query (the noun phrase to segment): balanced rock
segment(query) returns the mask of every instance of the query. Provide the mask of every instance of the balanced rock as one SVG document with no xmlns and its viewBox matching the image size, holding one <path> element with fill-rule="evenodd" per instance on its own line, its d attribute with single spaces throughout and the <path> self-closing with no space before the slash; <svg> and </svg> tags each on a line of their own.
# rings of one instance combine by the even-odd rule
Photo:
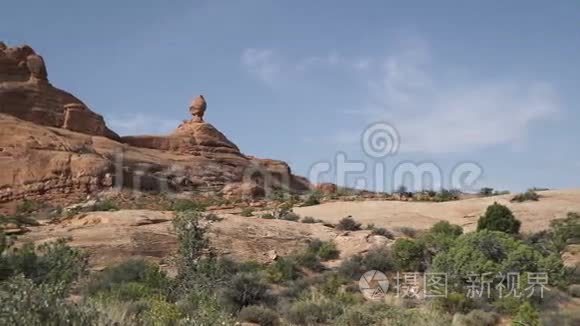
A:
<svg viewBox="0 0 580 326">
<path fill-rule="evenodd" d="M 204 116 L 207 105 L 207 103 L 204 98 L 203 95 L 200 95 L 194 99 L 191 104 L 189 108 L 189 110 L 193 117 L 192 121 L 199 122 L 203 122 L 203 116 Z"/>
</svg>

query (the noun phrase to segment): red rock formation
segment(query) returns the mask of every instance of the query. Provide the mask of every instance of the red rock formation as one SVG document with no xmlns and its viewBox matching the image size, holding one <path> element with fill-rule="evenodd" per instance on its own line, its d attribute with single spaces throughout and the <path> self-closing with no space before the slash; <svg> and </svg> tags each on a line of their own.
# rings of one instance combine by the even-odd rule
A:
<svg viewBox="0 0 580 326">
<path fill-rule="evenodd" d="M 131 136 L 121 138 L 107 128 L 102 117 L 88 109 L 86 105 L 71 94 L 54 87 L 49 83 L 44 60 L 28 46 L 9 48 L 0 42 L 0 203 L 4 203 L 33 198 L 55 202 L 69 203 L 83 198 L 88 194 L 115 186 L 143 191 L 215 193 L 220 192 L 230 197 L 245 196 L 263 196 L 268 190 L 281 188 L 298 192 L 308 190 L 310 185 L 306 179 L 292 175 L 289 165 L 280 161 L 259 159 L 242 154 L 237 146 L 211 124 L 202 121 L 207 105 L 205 99 L 201 96 L 194 100 L 189 108 L 193 119 L 183 122 L 172 134 L 165 136 Z"/>
<path fill-rule="evenodd" d="M 49 81 L 46 67 L 43 58 L 30 47 L 26 45 L 18 47 L 8 47 L 0 41 L 0 113 L 9 114 L 24 120 L 47 126 L 67 129 L 92 135 L 103 136 L 113 139 L 119 139 L 118 135 L 109 129 L 101 116 L 88 109 L 84 103 L 74 96 L 51 85 Z M 73 112 L 69 112 L 67 107 L 72 108 Z"/>
</svg>

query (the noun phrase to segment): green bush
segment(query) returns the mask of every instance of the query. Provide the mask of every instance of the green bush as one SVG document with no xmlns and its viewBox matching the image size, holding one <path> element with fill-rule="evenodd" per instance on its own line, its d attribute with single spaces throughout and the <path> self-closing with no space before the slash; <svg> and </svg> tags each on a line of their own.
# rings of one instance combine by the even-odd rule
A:
<svg viewBox="0 0 580 326">
<path fill-rule="evenodd" d="M 400 271 L 417 272 L 424 271 L 426 267 L 425 264 L 425 247 L 421 242 L 408 239 L 397 239 L 392 247 L 392 255 L 396 268 Z"/>
<path fill-rule="evenodd" d="M 205 211 L 207 205 L 199 201 L 187 199 L 177 199 L 172 203 L 171 208 L 172 210 L 177 212 L 192 211 Z"/>
<path fill-rule="evenodd" d="M 267 268 L 267 272 L 269 280 L 276 283 L 297 279 L 300 275 L 297 262 L 293 258 L 280 257 Z"/>
<path fill-rule="evenodd" d="M 319 205 L 321 201 L 322 197 L 322 195 L 319 191 L 315 191 L 310 194 L 309 195 L 305 201 L 302 206 L 304 207 L 309 206 Z"/>
<path fill-rule="evenodd" d="M 246 217 L 252 217 L 253 215 L 254 209 L 250 207 L 246 207 L 244 208 L 243 208 L 240 214 L 241 216 Z"/>
<path fill-rule="evenodd" d="M 94 295 L 101 292 L 108 292 L 113 290 L 120 291 L 135 291 L 148 294 L 157 293 L 166 289 L 169 285 L 169 281 L 165 274 L 154 264 L 141 260 L 129 260 L 115 266 L 107 268 L 101 272 L 92 275 L 86 285 L 85 292 L 89 295 Z M 124 288 L 123 285 L 130 286 Z"/>
<path fill-rule="evenodd" d="M 480 310 L 474 310 L 465 315 L 459 314 L 454 315 L 452 326 L 496 326 L 500 319 L 498 315 L 492 312 L 487 312 Z"/>
<path fill-rule="evenodd" d="M 233 276 L 230 283 L 227 287 L 222 290 L 220 294 L 220 302 L 231 311 L 239 311 L 241 308 L 252 305 L 257 305 L 271 301 L 273 298 L 268 293 L 269 286 L 264 282 L 259 274 L 255 273 L 240 273 Z"/>
<path fill-rule="evenodd" d="M 523 325 L 536 326 L 540 326 L 540 317 L 538 311 L 528 302 L 526 302 L 522 305 L 521 305 L 517 314 L 513 319 L 512 325 Z"/>
<path fill-rule="evenodd" d="M 66 297 L 66 290 L 62 284 L 52 284 L 48 283 L 36 284 L 33 281 L 22 276 L 18 276 L 4 282 L 0 282 L 0 325 L 87 325 L 108 324 L 106 319 L 94 309 L 87 305 L 79 305 L 69 302 Z"/>
<path fill-rule="evenodd" d="M 559 280 L 558 270 L 563 271 L 562 260 L 554 256 L 544 256 L 538 251 L 521 241 L 503 232 L 483 230 L 479 232 L 469 233 L 460 236 L 447 251 L 443 251 L 435 256 L 432 267 L 435 272 L 447 273 L 450 286 L 462 285 L 468 275 L 490 273 L 494 275 L 501 273 L 505 274 L 509 272 L 520 273 L 544 271 L 548 273 L 550 284 L 553 284 Z"/>
<path fill-rule="evenodd" d="M 463 232 L 462 228 L 460 226 L 451 224 L 446 221 L 440 221 L 432 226 L 426 233 L 422 235 L 419 241 L 423 243 L 429 255 L 434 256 L 438 253 L 447 250 L 452 246 L 454 242 Z"/>
<path fill-rule="evenodd" d="M 293 324 L 300 325 L 315 325 L 329 323 L 343 313 L 343 309 L 339 303 L 328 299 L 318 300 L 319 301 L 308 300 L 295 302 L 289 309 L 285 318 Z"/>
<path fill-rule="evenodd" d="M 377 247 L 368 251 L 366 255 L 355 255 L 343 261 L 338 269 L 338 273 L 342 276 L 351 279 L 357 279 L 366 272 L 372 270 L 377 270 L 386 273 L 395 269 L 395 263 L 393 259 L 391 251 L 386 247 Z"/>
<path fill-rule="evenodd" d="M 273 214 L 267 213 L 260 216 L 262 217 L 260 218 L 265 219 L 275 219 L 275 216 Z"/>
<path fill-rule="evenodd" d="M 484 215 L 478 219 L 477 231 L 486 230 L 495 231 L 499 231 L 511 234 L 517 234 L 520 228 L 521 222 L 514 217 L 513 214 L 509 208 L 496 202 L 492 205 L 488 206 L 486 211 Z"/>
<path fill-rule="evenodd" d="M 486 187 L 482 188 L 481 187 L 479 194 L 482 196 L 488 197 L 493 195 L 494 191 L 494 188 Z"/>
<path fill-rule="evenodd" d="M 78 250 L 67 246 L 67 239 L 60 239 L 53 242 L 49 242 L 38 246 L 28 243 L 18 249 L 12 249 L 7 252 L 0 258 L 0 262 L 3 266 L 0 269 L 0 281 L 11 276 L 21 274 L 35 282 L 36 284 L 43 283 L 49 283 L 54 284 L 61 283 L 67 286 L 87 272 L 87 256 Z"/>
<path fill-rule="evenodd" d="M 340 220 L 338 224 L 337 224 L 335 228 L 339 230 L 346 231 L 356 231 L 361 229 L 361 224 L 357 222 L 350 216 L 349 216 Z"/>
<path fill-rule="evenodd" d="M 537 201 L 541 198 L 540 197 L 535 191 L 530 189 L 523 193 L 519 194 L 515 196 L 511 199 L 511 202 L 518 202 L 533 201 Z"/>
<path fill-rule="evenodd" d="M 567 245 L 572 244 L 576 244 L 580 243 L 580 214 L 576 213 L 568 213 L 566 218 L 552 220 L 550 223 L 552 230 L 552 235 L 554 244 L 557 250 L 560 251 L 564 249 Z"/>
<path fill-rule="evenodd" d="M 417 235 L 418 231 L 415 229 L 411 227 L 399 227 L 395 229 L 404 235 L 410 238 L 415 238 Z"/>
<path fill-rule="evenodd" d="M 305 216 L 307 217 L 303 217 L 301 221 L 303 223 L 309 224 L 318 223 L 322 222 L 322 221 L 309 216 Z"/>
<path fill-rule="evenodd" d="M 318 256 L 323 261 L 335 259 L 339 258 L 340 252 L 337 248 L 335 243 L 331 241 L 322 241 L 318 239 L 315 239 L 309 243 L 307 250 L 309 252 L 311 252 Z"/>
<path fill-rule="evenodd" d="M 271 309 L 260 306 L 249 306 L 242 308 L 238 315 L 238 319 L 243 322 L 247 322 L 257 324 L 261 326 L 276 326 L 280 324 L 280 318 L 276 312 Z"/>
<path fill-rule="evenodd" d="M 324 266 L 321 264 L 320 259 L 314 252 L 307 251 L 301 254 L 300 254 L 295 257 L 297 264 L 301 266 L 309 269 L 312 271 L 320 272 L 320 271 L 324 270 Z"/>
<path fill-rule="evenodd" d="M 297 214 L 291 211 L 289 211 L 282 214 L 279 217 L 279 219 L 283 220 L 296 222 L 300 220 L 300 216 Z"/>
<path fill-rule="evenodd" d="M 119 210 L 119 207 L 111 200 L 103 200 L 105 201 L 100 201 L 98 202 L 89 209 L 92 211 L 115 211 Z"/>
<path fill-rule="evenodd" d="M 393 239 L 395 238 L 392 232 L 391 232 L 385 228 L 380 227 L 378 228 L 373 228 L 371 232 L 372 235 L 377 235 L 385 237 L 392 240 Z"/>
</svg>

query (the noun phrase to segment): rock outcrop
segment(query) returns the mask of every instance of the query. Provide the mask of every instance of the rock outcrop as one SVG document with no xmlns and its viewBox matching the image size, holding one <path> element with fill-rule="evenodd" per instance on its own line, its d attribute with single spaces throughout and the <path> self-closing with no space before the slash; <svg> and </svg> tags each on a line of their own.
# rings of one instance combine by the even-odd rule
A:
<svg viewBox="0 0 580 326">
<path fill-rule="evenodd" d="M 82 101 L 70 94 L 51 85 L 48 79 L 48 75 L 45 63 L 42 57 L 36 53 L 31 47 L 26 45 L 18 47 L 8 47 L 0 41 L 0 113 L 9 114 L 24 120 L 47 126 L 67 129 L 87 134 L 107 137 L 113 139 L 119 139 L 117 134 L 108 129 L 102 117 L 89 109 Z"/>
<path fill-rule="evenodd" d="M 171 192 L 220 193 L 230 197 L 248 196 L 253 197 L 262 196 L 272 189 L 285 189 L 297 192 L 308 190 L 310 186 L 306 179 L 293 175 L 288 165 L 280 161 L 255 158 L 241 153 L 237 146 L 216 128 L 203 120 L 207 104 L 202 95 L 195 99 L 190 106 L 191 120 L 185 121 L 167 136 L 136 136 L 120 137 L 106 127 L 102 117 L 88 109 L 86 105 L 71 95 L 54 87 L 48 82 L 44 60 L 29 47 L 8 48 L 0 44 L 0 203 L 14 202 L 25 198 L 47 200 L 55 202 L 70 203 L 83 198 L 88 194 L 113 187 L 134 189 L 140 191 Z"/>
</svg>

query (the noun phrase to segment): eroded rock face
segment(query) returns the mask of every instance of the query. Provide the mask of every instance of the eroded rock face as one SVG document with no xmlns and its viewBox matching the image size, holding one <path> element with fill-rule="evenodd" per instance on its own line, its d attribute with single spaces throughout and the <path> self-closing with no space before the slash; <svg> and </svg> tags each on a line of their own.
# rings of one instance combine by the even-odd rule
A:
<svg viewBox="0 0 580 326">
<path fill-rule="evenodd" d="M 280 161 L 255 158 L 242 154 L 236 145 L 212 125 L 202 120 L 208 103 L 202 96 L 197 97 L 189 107 L 193 119 L 183 122 L 168 136 L 136 136 L 120 137 L 107 128 L 102 117 L 92 111 L 82 102 L 72 95 L 54 87 L 49 83 L 44 60 L 27 46 L 9 48 L 0 42 L 0 204 L 27 199 L 49 200 L 55 203 L 67 204 L 83 199 L 88 194 L 116 187 L 141 191 L 168 192 L 193 192 L 201 194 L 220 193 L 234 197 L 261 197 L 269 190 L 282 189 L 298 192 L 308 190 L 310 185 L 306 179 L 292 175 L 289 165 Z"/>
<path fill-rule="evenodd" d="M 113 139 L 119 139 L 118 135 L 107 128 L 103 118 L 89 109 L 82 101 L 70 94 L 51 85 L 48 79 L 48 75 L 45 63 L 42 57 L 36 53 L 32 48 L 26 45 L 18 47 L 8 47 L 2 42 L 0 48 L 0 113 L 9 114 L 24 120 L 47 126 L 67 129 L 87 134 L 107 137 Z M 68 112 L 66 106 L 84 107 L 82 114 L 77 111 L 71 114 L 75 117 L 65 122 Z"/>
</svg>

